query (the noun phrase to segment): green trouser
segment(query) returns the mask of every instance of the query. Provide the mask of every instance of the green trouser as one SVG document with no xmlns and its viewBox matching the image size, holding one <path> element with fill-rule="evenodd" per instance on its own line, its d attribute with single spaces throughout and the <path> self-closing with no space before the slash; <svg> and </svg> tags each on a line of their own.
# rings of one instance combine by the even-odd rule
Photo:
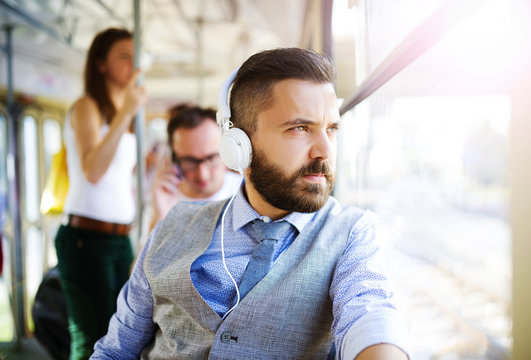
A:
<svg viewBox="0 0 531 360">
<path fill-rule="evenodd" d="M 116 310 L 116 300 L 120 290 L 128 278 L 130 265 L 133 259 L 133 253 L 129 237 L 84 230 L 62 225 L 59 229 L 55 241 L 59 270 L 61 277 L 61 283 L 67 306 L 71 344 L 70 360 L 88 359 L 92 353 L 94 344 L 97 340 L 106 334 L 110 318 Z"/>
</svg>

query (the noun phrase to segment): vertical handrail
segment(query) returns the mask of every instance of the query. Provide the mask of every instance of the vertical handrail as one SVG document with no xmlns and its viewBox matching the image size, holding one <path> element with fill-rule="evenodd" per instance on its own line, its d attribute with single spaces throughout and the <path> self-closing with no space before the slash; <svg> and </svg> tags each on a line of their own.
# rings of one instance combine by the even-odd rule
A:
<svg viewBox="0 0 531 360">
<path fill-rule="evenodd" d="M 137 183 L 137 232 L 135 240 L 134 248 L 137 249 L 140 243 L 143 232 L 143 214 L 144 210 L 143 191 L 144 170 L 143 153 L 142 144 L 143 146 L 143 126 L 145 115 L 145 109 L 143 105 L 139 109 L 135 117 L 135 130 L 137 142 L 136 152 L 137 154 L 136 177 Z M 134 16 L 134 68 L 140 68 L 141 40 L 141 30 L 140 19 L 141 13 L 140 4 L 140 0 L 133 0 Z M 139 77 L 137 82 L 141 83 L 143 79 Z"/>
<path fill-rule="evenodd" d="M 199 71 L 198 81 L 197 86 L 197 104 L 204 104 L 205 73 L 204 58 L 204 41 L 203 39 L 205 27 L 205 21 L 203 17 L 205 12 L 205 0 L 199 0 L 198 5 L 199 7 L 198 16 L 195 23 L 194 32 L 196 40 L 197 47 L 196 55 L 197 53 L 197 63 Z"/>
<path fill-rule="evenodd" d="M 6 39 L 5 51 L 6 55 L 7 73 L 7 134 L 8 152 L 7 159 L 8 199 L 9 214 L 13 224 L 13 239 L 14 247 L 11 247 L 12 269 L 12 280 L 15 333 L 15 345 L 18 347 L 24 334 L 25 323 L 24 304 L 23 277 L 23 259 L 22 228 L 19 201 L 19 183 L 20 176 L 19 163 L 19 128 L 14 114 L 13 81 L 13 66 L 12 25 L 6 25 L 4 28 Z"/>
</svg>

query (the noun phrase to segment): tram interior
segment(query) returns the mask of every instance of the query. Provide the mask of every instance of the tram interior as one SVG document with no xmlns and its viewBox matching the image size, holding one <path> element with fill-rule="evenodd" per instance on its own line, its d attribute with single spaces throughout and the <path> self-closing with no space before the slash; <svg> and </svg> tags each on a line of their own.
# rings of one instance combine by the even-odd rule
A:
<svg viewBox="0 0 531 360">
<path fill-rule="evenodd" d="M 515 270 L 515 264 L 522 264 L 529 249 L 522 239 L 529 235 L 529 225 L 515 220 L 524 219 L 531 202 L 523 184 L 530 179 L 527 158 L 531 154 L 523 133 L 530 129 L 525 118 L 531 110 L 523 94 L 529 89 L 530 35 L 531 6 L 523 0 L 493 1 L 398 0 L 392 1 L 342 0 L 198 0 L 140 1 L 141 53 L 139 60 L 150 100 L 146 108 L 144 151 L 165 137 L 166 109 L 185 100 L 216 107 L 217 92 L 225 77 L 250 55 L 262 49 L 286 46 L 300 46 L 331 54 L 338 68 L 337 94 L 343 101 L 338 157 L 338 177 L 334 195 L 344 203 L 373 210 L 381 219 L 389 272 L 409 327 L 412 359 L 525 359 L 531 352 L 521 332 L 531 326 L 519 320 L 530 316 L 526 309 L 527 279 L 528 267 Z M 81 92 L 81 75 L 85 51 L 96 31 L 109 26 L 134 27 L 134 1 L 116 0 L 66 1 L 0 0 L 0 46 L 0 163 L 0 220 L 2 224 L 3 273 L 0 278 L 0 343 L 11 344 L 20 338 L 31 339 L 34 326 L 30 311 L 34 296 L 45 272 L 57 262 L 52 241 L 62 217 L 39 214 L 39 201 L 52 155 L 60 149 L 62 123 L 68 106 Z M 8 132 L 10 118 L 7 107 L 9 76 L 13 77 L 15 105 L 11 113 L 18 125 L 21 235 L 19 240 L 23 251 L 23 316 L 18 318 L 15 285 L 16 244 L 13 217 L 7 197 L 10 191 Z M 525 296 L 521 301 L 513 297 L 517 286 Z M 13 75 L 8 74 L 8 56 L 12 56 Z M 134 241 L 147 234 L 139 226 Z M 12 54 L 6 52 L 8 41 L 12 41 Z"/>
</svg>

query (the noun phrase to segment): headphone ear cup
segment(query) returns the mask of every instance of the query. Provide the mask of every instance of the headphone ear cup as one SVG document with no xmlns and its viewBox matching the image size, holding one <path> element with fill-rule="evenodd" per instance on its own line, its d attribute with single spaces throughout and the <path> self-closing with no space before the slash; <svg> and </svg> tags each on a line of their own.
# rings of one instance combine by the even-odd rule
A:
<svg viewBox="0 0 531 360">
<path fill-rule="evenodd" d="M 244 131 L 238 128 L 232 128 L 220 137 L 220 157 L 227 167 L 238 172 L 242 172 L 249 166 L 251 161 L 252 149 L 250 139 Z"/>
</svg>

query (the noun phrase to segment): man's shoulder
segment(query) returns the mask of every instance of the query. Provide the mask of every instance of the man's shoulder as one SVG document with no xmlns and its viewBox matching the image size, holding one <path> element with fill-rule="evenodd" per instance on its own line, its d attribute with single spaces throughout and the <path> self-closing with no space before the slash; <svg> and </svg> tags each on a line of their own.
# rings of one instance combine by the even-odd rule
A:
<svg viewBox="0 0 531 360">
<path fill-rule="evenodd" d="M 203 228 L 207 228 L 213 224 L 217 223 L 220 214 L 227 200 L 222 201 L 215 201 L 197 202 L 181 201 L 174 206 L 163 220 L 156 227 L 156 232 L 153 241 L 153 247 L 158 248 L 167 243 L 171 244 L 176 234 L 186 232 L 196 232 Z"/>
<path fill-rule="evenodd" d="M 368 211 L 366 210 L 354 205 L 345 205 L 339 202 L 334 196 L 330 196 L 327 202 L 326 206 L 329 212 L 333 215 L 337 215 L 341 214 L 346 215 L 361 215 Z"/>
<path fill-rule="evenodd" d="M 177 203 L 170 211 L 167 215 L 165 219 L 181 219 L 187 216 L 192 216 L 199 212 L 203 212 L 207 213 L 214 212 L 223 207 L 227 200 L 211 201 L 188 201 L 184 200 Z"/>
<path fill-rule="evenodd" d="M 342 224 L 352 229 L 361 225 L 361 223 L 376 223 L 376 216 L 369 210 L 364 209 L 354 205 L 345 205 L 341 203 L 334 197 L 330 196 L 328 201 L 323 209 L 327 220 L 334 220 L 330 222 L 336 224 Z"/>
</svg>

